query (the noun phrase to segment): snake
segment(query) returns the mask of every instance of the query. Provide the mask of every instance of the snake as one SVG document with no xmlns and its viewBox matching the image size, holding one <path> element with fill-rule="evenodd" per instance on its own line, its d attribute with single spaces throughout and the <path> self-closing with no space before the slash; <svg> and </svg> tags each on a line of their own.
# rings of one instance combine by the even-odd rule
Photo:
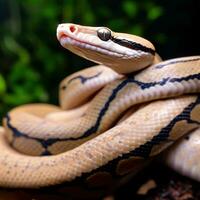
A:
<svg viewBox="0 0 200 200">
<path fill-rule="evenodd" d="M 99 177 L 128 177 L 135 169 L 140 168 L 140 163 L 150 160 L 160 154 L 165 149 L 163 157 L 166 163 L 182 173 L 200 181 L 198 156 L 200 128 L 200 56 L 189 56 L 171 59 L 163 61 L 150 41 L 135 35 L 115 32 L 106 27 L 99 27 L 85 26 L 69 23 L 58 24 L 57 31 L 57 39 L 62 46 L 73 53 L 96 63 L 96 65 L 82 70 L 67 77 L 61 81 L 59 88 L 60 106 L 45 104 L 29 104 L 20 106 L 9 111 L 3 119 L 3 126 L 0 131 L 0 187 L 36 188 L 54 185 L 62 183 L 70 183 L 82 178 L 90 183 L 94 183 Z M 184 159 L 189 155 L 190 160 Z"/>
</svg>

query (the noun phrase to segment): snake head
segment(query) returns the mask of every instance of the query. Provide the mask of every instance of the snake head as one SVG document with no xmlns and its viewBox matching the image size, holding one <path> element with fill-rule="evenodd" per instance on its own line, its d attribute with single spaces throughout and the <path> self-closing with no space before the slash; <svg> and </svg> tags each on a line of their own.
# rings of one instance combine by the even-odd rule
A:
<svg viewBox="0 0 200 200">
<path fill-rule="evenodd" d="M 94 27 L 84 26 L 68 23 L 58 25 L 57 30 L 57 38 L 62 46 L 67 49 L 80 56 L 100 64 L 103 64 L 111 68 L 120 73 L 128 73 L 139 70 L 152 64 L 155 54 L 155 49 L 153 45 L 148 41 L 143 38 L 133 35 L 122 33 L 117 33 L 112 31 L 108 28 L 104 27 Z"/>
</svg>

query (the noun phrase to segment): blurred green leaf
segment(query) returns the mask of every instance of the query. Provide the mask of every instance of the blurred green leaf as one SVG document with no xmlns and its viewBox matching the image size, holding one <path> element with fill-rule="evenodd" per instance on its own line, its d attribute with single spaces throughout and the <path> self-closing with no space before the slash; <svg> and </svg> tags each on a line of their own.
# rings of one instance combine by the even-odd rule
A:
<svg viewBox="0 0 200 200">
<path fill-rule="evenodd" d="M 144 34 L 144 30 L 142 25 L 140 24 L 135 24 L 135 25 L 131 27 L 130 32 L 131 33 L 136 35 L 141 36 Z"/>
<path fill-rule="evenodd" d="M 138 3 L 137 5 L 136 1 L 133 1 L 128 0 L 124 1 L 122 5 L 123 5 L 123 9 L 128 16 L 131 17 L 135 17 L 137 15 L 138 11 Z"/>
<path fill-rule="evenodd" d="M 7 37 L 4 37 L 3 43 L 4 43 L 6 49 L 13 53 L 17 55 L 21 61 L 21 62 L 26 63 L 28 63 L 30 59 L 29 53 L 28 53 L 26 49 L 21 46 L 20 44 L 15 41 L 15 39 L 9 36 L 5 36 Z"/>
<path fill-rule="evenodd" d="M 123 18 L 119 19 L 115 19 L 109 20 L 108 25 L 110 28 L 118 32 L 120 32 L 120 31 L 124 26 L 125 25 L 124 20 Z"/>
<path fill-rule="evenodd" d="M 91 25 L 89 24 L 94 24 L 95 20 L 95 17 L 93 13 L 88 10 L 83 16 L 83 18 L 85 22 L 85 23 Z"/>
<path fill-rule="evenodd" d="M 6 83 L 2 75 L 0 73 L 0 94 L 3 94 L 6 90 Z"/>
<path fill-rule="evenodd" d="M 155 6 L 150 9 L 149 10 L 148 15 L 147 15 L 149 20 L 153 20 L 152 21 L 157 19 L 158 18 L 163 14 L 163 10 L 162 7 L 158 6 Z"/>
<path fill-rule="evenodd" d="M 160 44 L 165 44 L 163 43 L 167 42 L 167 36 L 163 33 L 159 33 L 155 35 L 155 39 L 157 42 L 158 40 Z"/>
</svg>

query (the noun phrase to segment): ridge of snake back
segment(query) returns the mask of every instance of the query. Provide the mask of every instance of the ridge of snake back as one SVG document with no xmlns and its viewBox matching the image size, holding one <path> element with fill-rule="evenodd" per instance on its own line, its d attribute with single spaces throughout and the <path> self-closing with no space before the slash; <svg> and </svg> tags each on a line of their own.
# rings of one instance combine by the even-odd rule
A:
<svg viewBox="0 0 200 200">
<path fill-rule="evenodd" d="M 105 28 L 87 27 L 71 24 L 62 24 L 58 26 L 57 36 L 62 46 L 77 54 L 101 64 L 108 66 L 115 70 L 124 74 L 143 69 L 142 71 L 127 76 L 115 74 L 111 81 L 104 81 L 97 87 L 98 91 L 105 83 L 106 85 L 93 99 L 87 109 L 75 120 L 70 120 L 69 124 L 62 121 L 56 121 L 51 118 L 38 116 L 31 113 L 11 111 L 4 120 L 4 124 L 11 147 L 4 138 L 4 134 L 0 135 L 0 149 L 2 153 L 0 157 L 0 185 L 7 187 L 42 187 L 70 181 L 85 174 L 92 175 L 95 170 L 111 162 L 115 163 L 112 170 L 118 175 L 127 174 L 129 170 L 124 162 L 131 157 L 132 162 L 156 155 L 182 136 L 200 125 L 200 96 L 192 93 L 200 93 L 200 56 L 186 57 L 168 60 L 154 65 L 153 64 L 160 61 L 152 44 L 145 39 L 127 34 L 115 33 Z M 92 80 L 97 80 L 102 76 L 102 71 L 96 71 L 90 75 L 75 74 L 65 80 L 61 85 L 61 90 L 65 90 L 61 97 L 65 96 L 67 89 L 77 83 L 81 83 L 79 87 L 89 84 Z M 116 126 L 112 127 L 113 123 L 117 121 L 119 116 L 131 106 L 151 101 L 139 109 L 133 114 Z M 87 99 L 80 98 L 80 103 L 74 102 L 67 104 L 61 103 L 64 108 L 70 108 L 78 105 Z M 57 155 L 35 157 L 19 153 L 20 151 L 36 155 L 47 155 L 61 153 Z M 11 146 L 17 148 L 19 152 L 13 150 Z M 96 46 L 91 47 L 94 40 Z M 108 33 L 102 35 L 102 31 Z M 76 38 L 81 37 L 82 41 Z M 136 67 L 131 70 L 131 66 Z M 87 37 L 88 41 L 84 41 Z"/>
</svg>

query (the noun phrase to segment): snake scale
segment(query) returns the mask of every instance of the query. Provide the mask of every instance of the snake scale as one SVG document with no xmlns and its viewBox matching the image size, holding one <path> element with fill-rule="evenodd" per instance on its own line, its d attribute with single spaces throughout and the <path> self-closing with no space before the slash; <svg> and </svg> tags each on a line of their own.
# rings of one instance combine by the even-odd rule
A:
<svg viewBox="0 0 200 200">
<path fill-rule="evenodd" d="M 4 117 L 0 137 L 0 187 L 16 187 L 35 188 L 73 181 L 82 176 L 89 180 L 99 175 L 106 176 L 113 174 L 120 176 L 124 176 L 135 170 L 138 162 L 151 159 L 186 134 L 190 133 L 187 138 L 178 141 L 164 156 L 166 162 L 182 173 L 200 181 L 200 165 L 197 160 L 199 147 L 200 123 L 200 56 L 193 56 L 178 58 L 162 61 L 152 44 L 147 40 L 137 36 L 123 33 L 116 33 L 105 27 L 92 27 L 73 24 L 60 24 L 57 29 L 57 38 L 62 46 L 80 56 L 100 64 L 75 73 L 64 79 L 60 85 L 60 107 L 46 104 L 31 104 L 18 107 L 13 109 Z M 184 159 L 189 154 L 189 159 Z"/>
</svg>

